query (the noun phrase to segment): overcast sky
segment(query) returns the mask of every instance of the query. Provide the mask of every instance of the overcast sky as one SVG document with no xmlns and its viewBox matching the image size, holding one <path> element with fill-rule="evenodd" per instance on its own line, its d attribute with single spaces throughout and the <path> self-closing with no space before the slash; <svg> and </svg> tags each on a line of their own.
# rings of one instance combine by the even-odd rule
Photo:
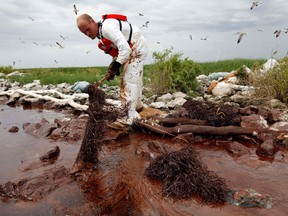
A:
<svg viewBox="0 0 288 216">
<path fill-rule="evenodd" d="M 197 62 L 203 62 L 237 58 L 263 58 L 267 59 L 273 57 L 277 59 L 284 57 L 288 50 L 288 33 L 282 32 L 278 38 L 275 37 L 274 30 L 288 28 L 288 0 L 265 0 L 251 11 L 250 8 L 253 1 L 247 0 L 173 0 L 157 1 L 147 0 L 143 1 L 127 0 L 117 0 L 95 1 L 81 0 L 76 1 L 64 0 L 57 1 L 45 0 L 1 0 L 0 19 L 1 32 L 0 37 L 0 66 L 6 66 L 10 65 L 15 68 L 66 67 L 107 66 L 112 59 L 97 48 L 97 40 L 92 40 L 81 33 L 76 26 L 76 19 L 79 14 L 86 13 L 90 14 L 95 20 L 99 20 L 104 13 L 120 13 L 126 15 L 131 23 L 139 27 L 147 39 L 149 52 L 146 64 L 153 63 L 152 52 L 169 48 L 173 46 L 175 52 L 183 53 L 183 58 L 188 58 Z M 237 32 L 246 32 L 239 44 L 237 44 L 238 35 L 233 35 Z M 74 3 L 79 11 L 77 16 L 73 11 Z M 149 21 L 148 28 L 141 26 L 147 21 Z M 59 48 L 56 42 L 62 45 L 63 49 Z M 145 16 L 138 16 L 140 12 Z M 207 40 L 202 40 L 207 37 Z"/>
</svg>

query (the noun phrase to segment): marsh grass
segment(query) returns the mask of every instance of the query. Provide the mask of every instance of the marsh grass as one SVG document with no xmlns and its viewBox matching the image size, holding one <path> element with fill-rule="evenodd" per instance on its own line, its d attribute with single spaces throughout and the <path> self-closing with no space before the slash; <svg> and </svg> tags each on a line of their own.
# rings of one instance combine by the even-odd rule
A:
<svg viewBox="0 0 288 216">
<path fill-rule="evenodd" d="M 245 59 L 234 59 L 215 62 L 211 62 L 197 63 L 191 60 L 181 58 L 181 54 L 157 53 L 159 59 L 153 64 L 144 66 L 144 84 L 147 84 L 156 79 L 157 80 L 155 86 L 167 85 L 164 82 L 166 78 L 174 86 L 185 84 L 185 82 L 192 82 L 196 75 L 204 74 L 208 75 L 209 73 L 216 72 L 225 71 L 229 72 L 240 68 L 245 65 L 252 69 L 254 64 L 262 64 L 266 61 L 262 59 L 257 60 Z M 34 80 L 40 80 L 42 84 L 57 84 L 65 82 L 72 84 L 78 81 L 84 80 L 91 83 L 100 80 L 106 74 L 107 67 L 90 67 L 46 68 L 17 69 L 10 66 L 4 67 L 0 67 L 0 73 L 8 74 L 16 70 L 27 75 L 23 76 L 13 76 L 9 78 L 12 81 L 17 81 L 23 84 L 31 83 Z M 105 83 L 111 85 L 118 85 L 120 80 L 117 76 L 115 80 Z M 172 83 L 177 80 L 177 83 Z M 191 87 L 191 84 L 187 85 Z"/>
<path fill-rule="evenodd" d="M 86 81 L 91 83 L 96 82 L 102 79 L 106 73 L 107 67 L 88 67 L 86 68 L 77 67 L 73 68 L 46 68 L 24 69 L 18 69 L 18 71 L 25 74 L 25 76 L 12 76 L 8 78 L 12 81 L 16 81 L 25 84 L 33 82 L 33 80 L 40 80 L 42 85 L 53 84 L 57 84 L 67 82 L 65 83 L 73 84 L 78 81 Z M 110 81 L 110 85 L 117 85 L 119 81 L 119 77 L 116 77 L 116 80 Z"/>
<path fill-rule="evenodd" d="M 254 86 L 255 88 L 255 97 L 260 98 L 275 98 L 285 103 L 288 103 L 288 57 L 286 57 L 281 60 L 277 61 L 280 63 L 278 65 L 271 69 L 266 72 L 261 72 L 261 67 L 253 71 L 253 72 L 249 77 L 250 85 Z"/>
</svg>

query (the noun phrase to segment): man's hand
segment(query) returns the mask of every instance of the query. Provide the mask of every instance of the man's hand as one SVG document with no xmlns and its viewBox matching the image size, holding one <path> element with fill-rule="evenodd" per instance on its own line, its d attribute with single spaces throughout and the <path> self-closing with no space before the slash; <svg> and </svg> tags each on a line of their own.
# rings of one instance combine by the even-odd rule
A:
<svg viewBox="0 0 288 216">
<path fill-rule="evenodd" d="M 79 81 L 77 82 L 71 87 L 74 92 L 78 91 L 79 90 L 84 93 L 87 93 L 88 88 L 87 88 L 90 83 L 89 83 L 85 81 Z"/>
<path fill-rule="evenodd" d="M 106 75 L 108 75 L 108 76 L 107 80 L 109 81 L 114 79 L 115 75 L 119 76 L 120 74 L 120 70 L 121 64 L 115 60 L 113 60 L 109 66 L 107 71 Z"/>
</svg>

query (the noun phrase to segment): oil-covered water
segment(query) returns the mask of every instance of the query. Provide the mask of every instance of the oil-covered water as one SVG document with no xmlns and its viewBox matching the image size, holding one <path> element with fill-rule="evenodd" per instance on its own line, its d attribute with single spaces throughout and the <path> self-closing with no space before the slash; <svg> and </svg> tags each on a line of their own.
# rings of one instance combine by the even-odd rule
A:
<svg viewBox="0 0 288 216">
<path fill-rule="evenodd" d="M 163 197 L 162 192 L 162 186 L 160 182 L 152 181 L 144 176 L 144 171 L 151 161 L 142 151 L 147 142 L 158 142 L 169 148 L 179 149 L 181 146 L 166 138 L 139 132 L 130 134 L 116 142 L 108 143 L 102 146 L 99 156 L 99 166 L 95 171 L 88 173 L 84 172 L 78 175 L 77 179 L 58 188 L 37 202 L 26 202 L 18 200 L 0 198 L 1 215 L 9 216 L 22 215 L 127 215 L 193 215 L 198 216 L 217 215 L 221 216 L 254 215 L 272 215 L 283 216 L 288 215 L 288 185 L 286 181 L 288 174 L 288 154 L 284 152 L 278 152 L 273 162 L 260 160 L 255 153 L 255 149 L 251 148 L 251 153 L 240 157 L 232 157 L 225 149 L 213 145 L 214 140 L 202 140 L 192 144 L 199 154 L 199 158 L 207 165 L 208 169 L 216 173 L 227 181 L 228 186 L 234 190 L 241 190 L 252 189 L 262 194 L 266 194 L 273 197 L 272 208 L 243 207 L 229 204 L 221 207 L 213 207 L 197 203 L 194 199 L 180 200 L 176 201 L 171 198 Z M 58 166 L 62 165 L 69 169 L 75 161 L 81 142 L 69 143 L 52 141 L 47 138 L 37 138 L 25 133 L 22 128 L 23 123 L 30 122 L 38 122 L 45 118 L 52 123 L 55 118 L 65 118 L 64 114 L 52 111 L 32 109 L 26 110 L 18 107 L 12 108 L 5 105 L 0 105 L 0 171 L 0 186 L 8 181 L 16 181 L 28 177 L 40 175 L 52 166 Z M 60 147 L 60 155 L 57 161 L 49 166 L 41 166 L 24 172 L 25 168 L 39 161 L 39 157 L 56 145 Z M 20 130 L 16 133 L 7 132 L 13 126 L 18 126 Z"/>
</svg>

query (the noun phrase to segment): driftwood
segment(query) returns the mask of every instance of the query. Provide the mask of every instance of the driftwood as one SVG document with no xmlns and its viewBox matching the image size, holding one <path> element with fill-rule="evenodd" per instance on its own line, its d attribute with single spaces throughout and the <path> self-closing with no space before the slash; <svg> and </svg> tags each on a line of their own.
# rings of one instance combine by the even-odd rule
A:
<svg viewBox="0 0 288 216">
<path fill-rule="evenodd" d="M 83 105 L 76 102 L 74 100 L 83 98 L 87 98 L 89 96 L 86 94 L 80 94 L 66 95 L 59 92 L 55 90 L 46 90 L 32 91 L 28 91 L 20 89 L 16 89 L 18 90 L 10 90 L 3 92 L 0 93 L 0 96 L 3 95 L 11 96 L 16 93 L 18 93 L 21 95 L 28 96 L 34 98 L 36 98 L 40 100 L 51 101 L 57 105 L 62 106 L 68 105 L 79 111 L 85 111 L 89 108 L 88 107 L 87 105 Z M 43 94 L 52 94 L 58 97 L 60 97 L 60 99 L 52 96 L 46 95 L 41 95 Z"/>
<path fill-rule="evenodd" d="M 183 125 L 187 124 L 198 125 L 207 125 L 207 121 L 203 120 L 194 119 L 182 118 L 171 118 L 165 117 L 167 118 L 155 118 L 159 123 L 160 124 L 164 126 L 174 126 L 179 124 Z"/>
<path fill-rule="evenodd" d="M 247 128 L 235 126 L 228 126 L 218 127 L 199 125 L 179 125 L 172 127 L 165 127 L 153 122 L 145 121 L 140 121 L 139 124 L 140 126 L 149 130 L 156 133 L 163 135 L 168 135 L 173 136 L 177 134 L 180 134 L 192 132 L 193 134 L 212 135 L 218 136 L 233 135 L 249 135 L 254 136 L 261 132 L 265 132 L 264 130 L 262 131 L 257 131 L 253 128 Z"/>
<path fill-rule="evenodd" d="M 72 107 L 76 110 L 83 111 L 87 111 L 88 107 L 87 105 L 83 105 L 79 103 L 75 102 L 75 101 L 79 100 L 88 99 L 89 95 L 85 93 L 75 93 L 71 95 L 64 94 L 55 90 L 31 90 L 29 91 L 21 89 L 17 89 L 15 90 L 11 90 L 0 92 L 0 96 L 1 96 L 5 95 L 10 97 L 11 96 L 16 93 L 17 93 L 24 96 L 28 96 L 32 98 L 35 98 L 39 100 L 52 101 L 56 105 L 63 106 L 67 105 Z M 120 107 L 121 103 L 122 102 L 110 99 L 106 99 L 106 103 L 113 105 L 117 107 Z M 34 102 L 36 102 L 35 99 Z"/>
</svg>

